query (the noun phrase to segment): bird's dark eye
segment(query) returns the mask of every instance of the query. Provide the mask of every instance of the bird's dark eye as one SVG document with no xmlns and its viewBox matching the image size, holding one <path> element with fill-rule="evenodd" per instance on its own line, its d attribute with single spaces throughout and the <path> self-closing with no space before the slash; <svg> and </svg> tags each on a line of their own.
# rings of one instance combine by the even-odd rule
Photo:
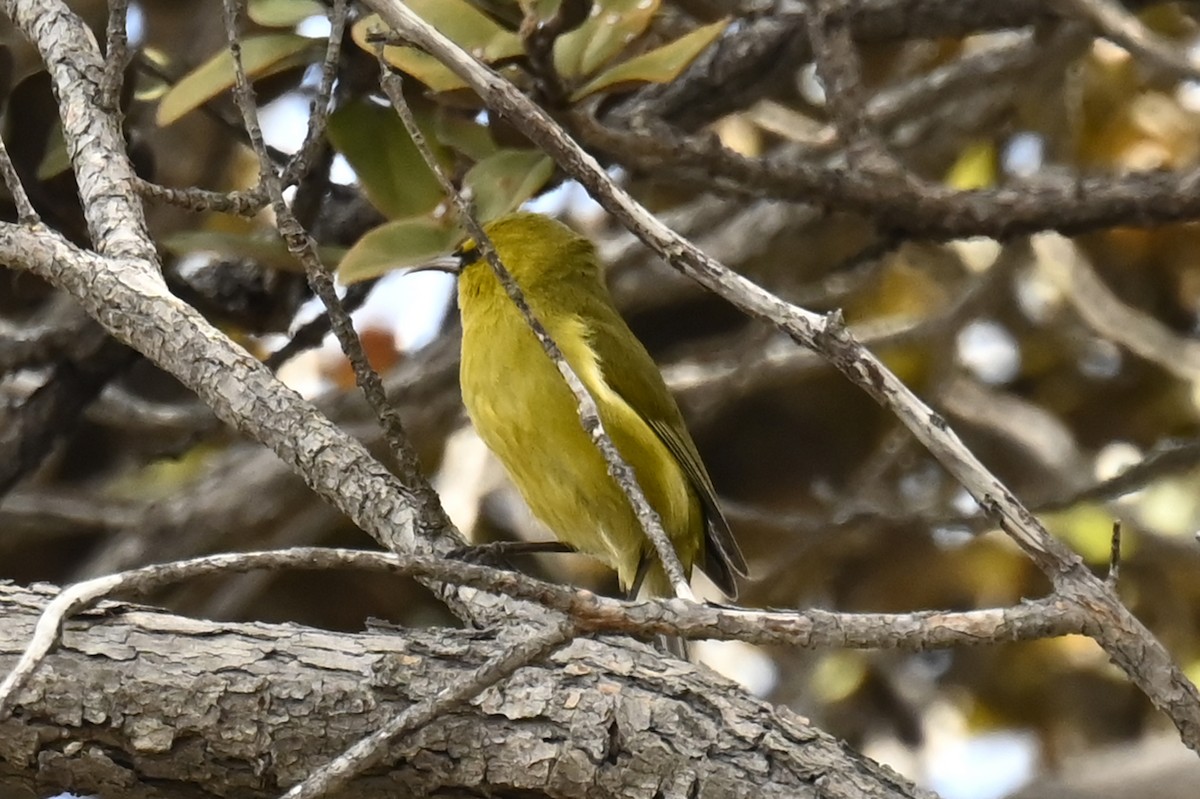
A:
<svg viewBox="0 0 1200 799">
<path fill-rule="evenodd" d="M 461 247 L 453 252 L 454 256 L 458 259 L 462 267 L 468 266 L 478 261 L 480 257 L 480 253 L 477 247 L 472 246 L 468 248 Z"/>
</svg>

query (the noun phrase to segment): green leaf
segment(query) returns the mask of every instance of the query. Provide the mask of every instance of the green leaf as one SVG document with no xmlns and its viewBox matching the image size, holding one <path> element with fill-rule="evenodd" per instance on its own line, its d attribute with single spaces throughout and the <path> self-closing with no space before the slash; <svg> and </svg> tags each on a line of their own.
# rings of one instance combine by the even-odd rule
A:
<svg viewBox="0 0 1200 799">
<path fill-rule="evenodd" d="M 251 234 L 201 230 L 179 232 L 168 236 L 161 244 L 176 257 L 199 252 L 209 252 L 225 258 L 247 259 L 268 268 L 292 272 L 303 272 L 303 267 L 287 248 L 286 244 L 276 235 Z M 318 247 L 318 254 L 325 265 L 335 267 L 347 251 L 341 247 Z"/>
<path fill-rule="evenodd" d="M 134 99 L 147 103 L 158 101 L 172 89 L 172 85 L 164 75 L 170 71 L 171 58 L 159 48 L 146 46 L 141 49 L 140 56 L 152 69 L 138 70 L 136 76 Z"/>
<path fill-rule="evenodd" d="M 722 20 L 699 28 L 678 39 L 610 68 L 571 94 L 572 102 L 603 91 L 613 91 L 644 83 L 666 83 L 675 79 L 698 55 L 721 35 L 728 24 L 728 20 Z"/>
<path fill-rule="evenodd" d="M 437 256 L 449 253 L 463 236 L 456 226 L 421 217 L 388 222 L 368 232 L 355 243 L 342 259 L 337 272 L 339 280 L 346 285 L 379 276 L 395 269 L 420 265 Z"/>
<path fill-rule="evenodd" d="M 543 187 L 553 174 L 554 162 L 538 150 L 502 150 L 474 165 L 464 177 L 463 186 L 471 190 L 476 212 L 481 222 L 493 219 L 515 209 L 532 197 Z"/>
<path fill-rule="evenodd" d="M 336 150 L 345 157 L 357 174 L 359 181 L 373 205 L 388 218 L 403 218 L 422 215 L 432 210 L 443 198 L 441 187 L 423 159 L 394 110 L 365 100 L 361 100 L 340 108 L 329 117 L 328 136 Z M 423 130 L 432 127 L 418 116 L 418 123 Z"/>
<path fill-rule="evenodd" d="M 456 109 L 438 105 L 435 111 L 434 122 L 434 135 L 440 143 L 466 155 L 474 161 L 479 161 L 495 153 L 498 148 L 488 127 L 477 122 L 473 118 Z"/>
<path fill-rule="evenodd" d="M 408 0 L 407 5 L 423 19 L 476 57 L 489 64 L 518 56 L 524 51 L 518 35 L 505 29 L 464 0 Z M 384 58 L 390 64 L 419 80 L 437 93 L 466 87 L 466 83 L 431 56 L 414 48 L 405 46 L 389 46 L 384 48 Z M 369 15 L 352 26 L 352 37 L 359 47 L 374 55 L 377 46 L 368 39 L 372 33 L 386 32 L 388 28 L 377 15 Z"/>
<path fill-rule="evenodd" d="M 68 170 L 71 166 L 70 158 L 67 149 L 61 123 L 56 120 L 48 132 L 46 144 L 42 159 L 38 166 L 36 173 L 37 180 L 46 181 Z"/>
<path fill-rule="evenodd" d="M 322 5 L 314 0 L 249 0 L 247 11 L 249 18 L 255 23 L 263 27 L 292 28 L 306 19 L 316 16 L 326 16 L 326 10 Z"/>
<path fill-rule="evenodd" d="M 564 35 L 555 43 L 554 56 L 555 66 L 559 74 L 567 78 L 582 78 L 592 74 L 643 33 L 649 25 L 660 4 L 660 0 L 597 0 L 593 6 L 591 16 L 578 28 Z"/>
<path fill-rule="evenodd" d="M 232 55 L 227 50 L 216 54 L 207 61 L 183 77 L 163 98 L 158 107 L 156 121 L 161 126 L 166 126 L 236 85 Z M 288 33 L 247 37 L 242 44 L 242 59 L 247 76 L 252 80 L 278 73 L 292 67 L 310 63 L 319 58 L 324 48 L 323 41 Z"/>
</svg>

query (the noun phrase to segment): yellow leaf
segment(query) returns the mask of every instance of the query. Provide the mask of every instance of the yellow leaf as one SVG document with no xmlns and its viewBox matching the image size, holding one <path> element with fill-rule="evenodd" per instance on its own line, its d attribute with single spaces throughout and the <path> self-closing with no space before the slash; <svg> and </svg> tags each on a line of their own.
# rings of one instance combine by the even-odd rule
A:
<svg viewBox="0 0 1200 799">
<path fill-rule="evenodd" d="M 507 30 L 464 0 L 408 0 L 407 5 L 432 26 L 476 57 L 489 64 L 520 55 L 523 51 L 519 35 Z M 390 64 L 419 80 L 431 89 L 438 92 L 463 88 L 467 85 L 452 72 L 431 56 L 414 48 L 405 46 L 389 46 L 384 48 L 384 58 Z M 376 51 L 376 43 L 369 40 L 372 34 L 384 33 L 389 29 L 376 14 L 364 18 L 352 26 L 351 35 L 360 48 L 373 55 Z"/>
<path fill-rule="evenodd" d="M 568 78 L 582 78 L 592 74 L 620 52 L 646 30 L 660 4 L 660 0 L 596 0 L 592 8 L 591 15 L 580 27 L 562 36 L 555 44 L 554 55 L 555 67 L 559 74 Z"/>
<path fill-rule="evenodd" d="M 255 23 L 264 27 L 291 28 L 308 18 L 316 16 L 325 16 L 326 10 L 322 5 L 314 0 L 250 0 L 247 9 L 248 16 Z"/>
<path fill-rule="evenodd" d="M 226 50 L 218 53 L 182 78 L 162 99 L 157 110 L 156 121 L 161 126 L 167 126 L 193 110 L 235 86 L 235 76 L 232 55 Z M 247 75 L 251 80 L 272 75 L 292 67 L 313 62 L 324 50 L 323 41 L 288 33 L 247 37 L 242 44 L 242 60 Z"/>
<path fill-rule="evenodd" d="M 722 20 L 699 28 L 678 39 L 621 63 L 607 70 L 573 93 L 570 99 L 574 102 L 601 91 L 614 91 L 644 83 L 666 83 L 673 80 L 706 48 L 719 37 L 728 25 L 728 20 Z"/>
</svg>

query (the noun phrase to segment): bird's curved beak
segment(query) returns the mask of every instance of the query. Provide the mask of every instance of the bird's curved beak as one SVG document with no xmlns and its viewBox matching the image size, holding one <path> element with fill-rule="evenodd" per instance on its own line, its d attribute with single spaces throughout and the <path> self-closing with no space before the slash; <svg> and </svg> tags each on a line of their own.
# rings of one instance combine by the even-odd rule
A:
<svg viewBox="0 0 1200 799">
<path fill-rule="evenodd" d="M 447 254 L 406 269 L 404 274 L 411 274 L 420 272 L 437 271 L 458 275 L 461 271 L 462 265 L 460 258 L 451 254 Z"/>
</svg>

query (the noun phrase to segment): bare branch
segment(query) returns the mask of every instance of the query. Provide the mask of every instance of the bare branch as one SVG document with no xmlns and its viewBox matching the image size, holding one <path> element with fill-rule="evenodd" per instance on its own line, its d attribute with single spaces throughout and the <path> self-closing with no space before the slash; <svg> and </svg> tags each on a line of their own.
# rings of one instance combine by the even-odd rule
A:
<svg viewBox="0 0 1200 799">
<path fill-rule="evenodd" d="M 1200 77 L 1200 69 L 1190 61 L 1182 48 L 1154 33 L 1135 16 L 1113 0 L 1056 0 L 1061 7 L 1082 17 L 1095 26 L 1105 37 L 1156 67 L 1163 69 L 1177 78 L 1195 80 Z"/>
<path fill-rule="evenodd" d="M 108 113 L 100 113 L 95 100 L 104 96 L 103 79 L 106 69 L 91 33 L 61 0 L 4 0 L 0 7 L 32 41 L 46 65 L 54 84 L 63 123 L 63 132 L 76 177 L 83 209 L 93 244 L 101 254 L 133 258 L 157 267 L 156 249 L 149 235 L 143 211 L 131 189 L 136 176 L 127 154 L 118 116 Z"/>
<path fill-rule="evenodd" d="M 40 222 L 40 218 L 33 206 L 10 157 L 6 145 L 0 137 L 0 176 L 12 197 L 17 210 L 18 220 L 21 224 L 35 225 Z"/>
<path fill-rule="evenodd" d="M 452 527 L 435 492 L 423 475 L 414 449 L 397 411 L 388 400 L 379 376 L 370 365 L 348 312 L 338 296 L 331 274 L 320 258 L 315 242 L 299 222 L 283 195 L 283 185 L 265 145 L 253 92 L 242 64 L 238 25 L 240 3 L 236 0 L 225 0 L 224 7 L 229 48 L 233 56 L 236 80 L 235 95 L 252 148 L 258 157 L 260 182 L 270 198 L 280 232 L 292 253 L 303 265 L 311 287 L 326 308 L 334 334 L 353 367 L 356 380 L 378 418 L 399 468 L 399 475 L 416 499 L 417 527 L 423 534 L 436 535 Z M 318 99 L 324 96 L 327 105 L 347 14 L 346 0 L 335 0 L 331 15 L 331 29 Z M 314 143 L 321 140 L 314 132 L 323 132 L 324 107 L 311 118 L 309 135 Z"/>
<path fill-rule="evenodd" d="M 1200 378 L 1200 342 L 1174 333 L 1152 317 L 1125 304 L 1098 277 L 1082 252 L 1069 240 L 1054 234 L 1044 234 L 1033 240 L 1038 256 L 1038 267 L 1056 284 L 1083 319 L 1097 334 L 1118 344 L 1181 379 L 1192 382 Z"/>
<path fill-rule="evenodd" d="M 134 187 L 139 194 L 145 198 L 171 204 L 196 212 L 216 211 L 249 217 L 256 216 L 270 201 L 261 187 L 248 191 L 217 192 L 196 188 L 169 188 L 135 177 Z"/>
</svg>

